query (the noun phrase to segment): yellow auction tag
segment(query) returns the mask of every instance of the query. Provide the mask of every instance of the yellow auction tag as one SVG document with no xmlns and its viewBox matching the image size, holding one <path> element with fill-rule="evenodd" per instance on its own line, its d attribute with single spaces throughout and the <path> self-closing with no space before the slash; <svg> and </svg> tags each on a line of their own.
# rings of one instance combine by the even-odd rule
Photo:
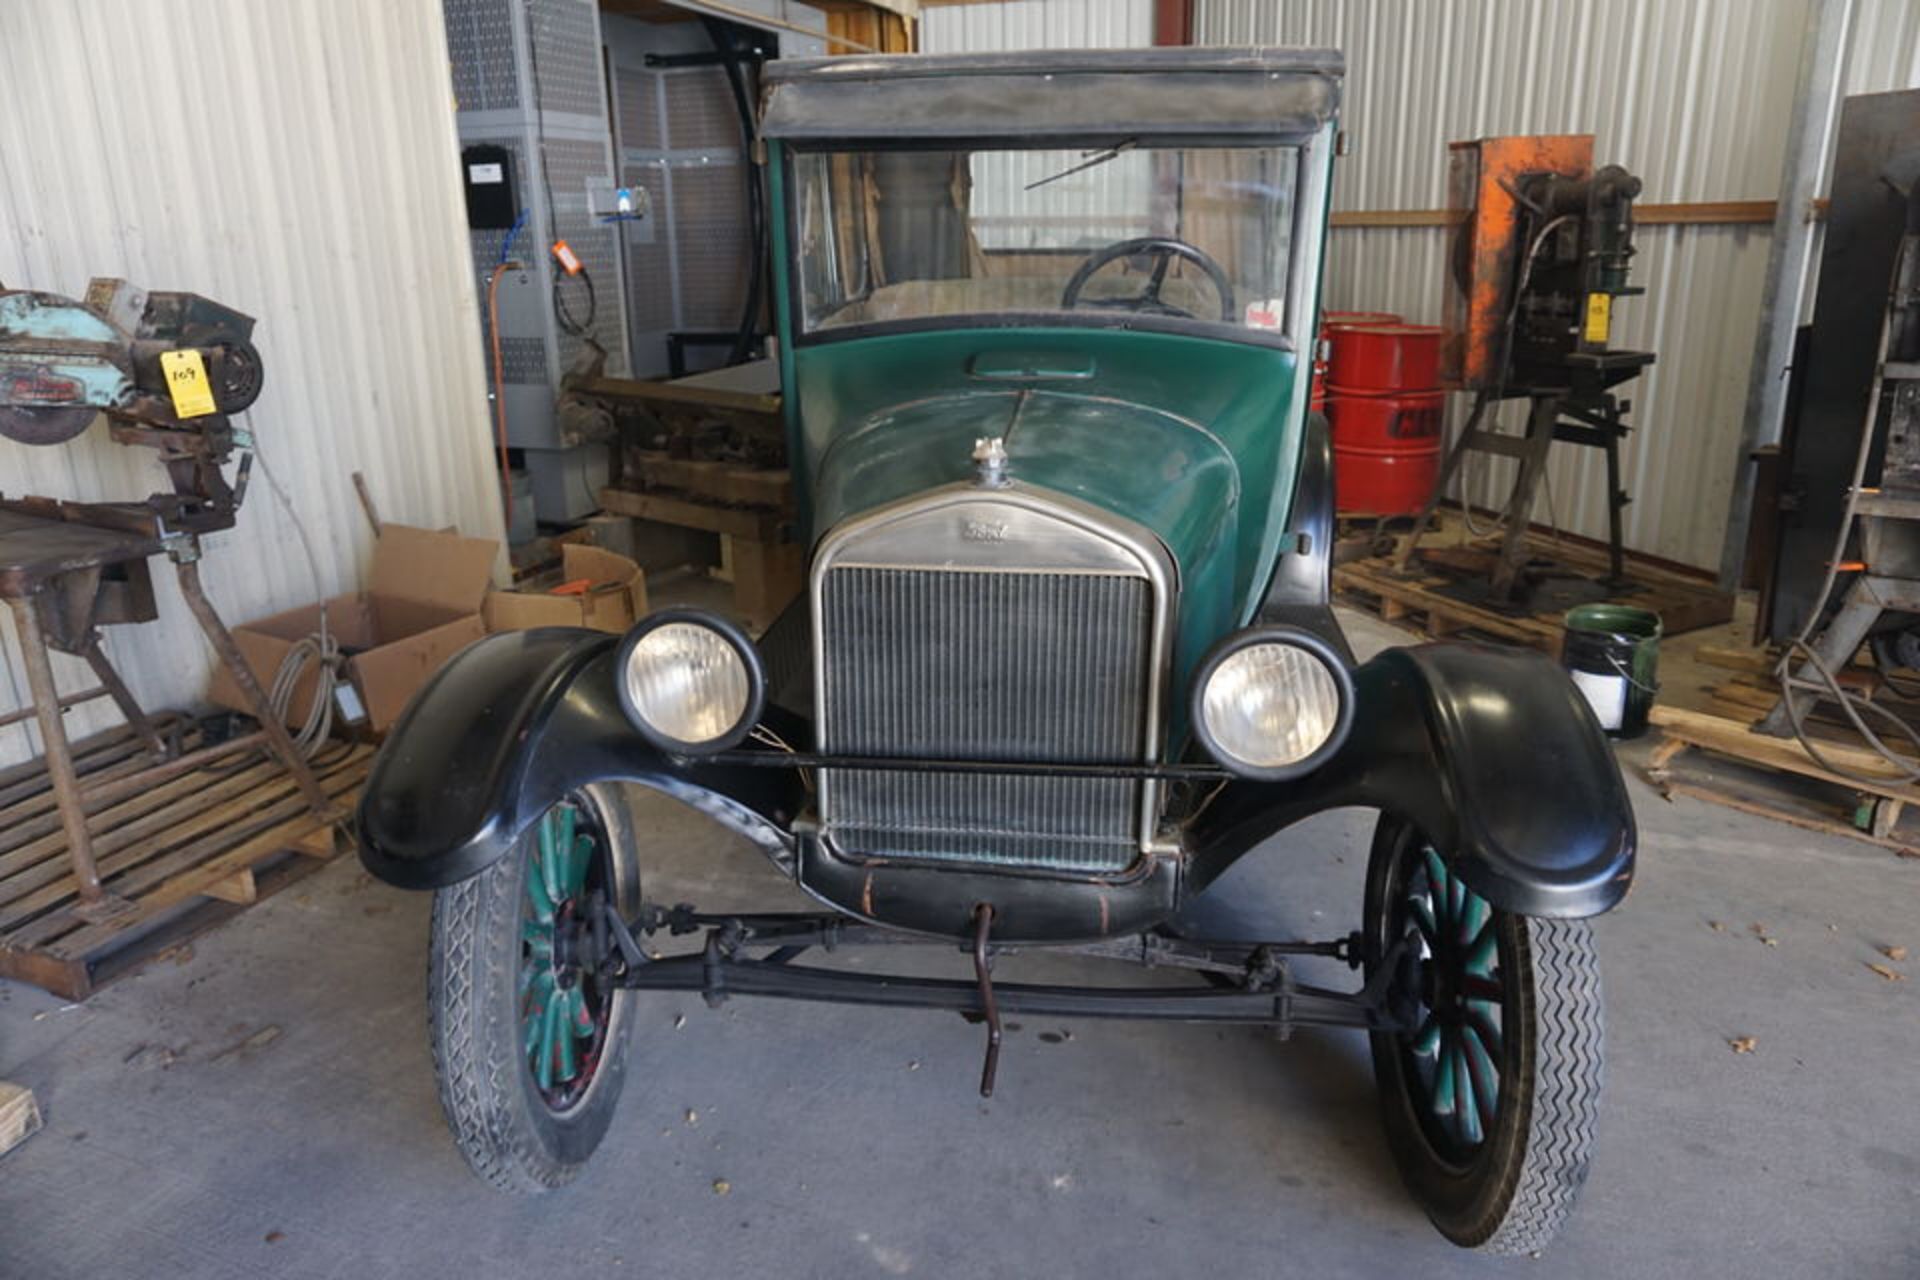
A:
<svg viewBox="0 0 1920 1280">
<path fill-rule="evenodd" d="M 1607 344 L 1610 326 L 1611 294 L 1596 292 L 1587 296 L 1583 338 L 1587 343 Z"/>
<path fill-rule="evenodd" d="M 213 414 L 217 409 L 203 359 L 199 350 L 188 349 L 162 352 L 159 359 L 176 416 L 182 420 Z"/>
</svg>

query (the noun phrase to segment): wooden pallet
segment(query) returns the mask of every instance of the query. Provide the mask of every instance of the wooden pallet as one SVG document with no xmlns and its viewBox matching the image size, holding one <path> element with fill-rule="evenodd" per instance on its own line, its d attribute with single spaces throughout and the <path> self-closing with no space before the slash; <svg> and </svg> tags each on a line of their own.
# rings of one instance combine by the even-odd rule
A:
<svg viewBox="0 0 1920 1280">
<path fill-rule="evenodd" d="M 1332 573 L 1335 590 L 1345 602 L 1367 607 L 1385 621 L 1417 624 L 1431 637 L 1463 634 L 1536 648 L 1558 657 L 1563 639 L 1563 611 L 1529 614 L 1511 613 L 1444 594 L 1444 589 L 1483 568 L 1489 574 L 1497 550 L 1490 539 L 1461 544 L 1447 527 L 1423 537 L 1420 550 L 1404 576 L 1395 569 L 1391 555 L 1367 556 L 1336 564 Z M 1625 568 L 1633 587 L 1609 599 L 1659 613 L 1667 636 L 1728 622 L 1733 616 L 1734 598 L 1711 582 L 1630 557 Z M 1538 534 L 1529 536 L 1529 553 L 1551 560 L 1573 572 L 1597 577 L 1606 570 L 1605 550 L 1570 541 L 1558 546 Z"/>
<path fill-rule="evenodd" d="M 27 766 L 0 773 L 0 977 L 21 979 L 74 1001 L 185 938 L 211 927 L 313 871 L 344 848 L 339 826 L 322 823 L 307 809 L 292 778 L 279 763 L 241 756 L 230 772 L 201 771 L 167 781 L 113 803 L 88 807 L 94 847 L 104 887 L 132 905 L 109 921 L 90 923 L 74 913 L 78 898 L 57 808 L 44 773 Z M 151 764 L 124 728 L 75 744 L 79 765 L 89 785 Z M 345 810 L 357 798 L 373 749 L 360 744 L 324 755 L 316 769 L 322 788 Z"/>
<path fill-rule="evenodd" d="M 1838 742 L 1818 744 L 1830 763 L 1863 776 L 1857 779 L 1832 772 L 1814 760 L 1797 740 L 1758 733 L 1754 727 L 1765 709 L 1735 718 L 1656 704 L 1649 719 L 1664 735 L 1648 757 L 1647 777 L 1665 796 L 1685 795 L 1804 828 L 1864 841 L 1909 857 L 1920 857 L 1920 832 L 1908 818 L 1909 806 L 1920 815 L 1920 788 L 1899 779 L 1897 770 L 1871 750 Z M 1682 754 L 1694 749 L 1734 763 L 1735 769 L 1684 770 Z"/>
</svg>

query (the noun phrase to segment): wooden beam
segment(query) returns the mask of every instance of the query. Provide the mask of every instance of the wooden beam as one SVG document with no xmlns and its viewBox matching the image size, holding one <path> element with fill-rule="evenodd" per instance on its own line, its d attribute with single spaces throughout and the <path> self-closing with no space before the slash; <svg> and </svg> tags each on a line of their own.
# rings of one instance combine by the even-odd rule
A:
<svg viewBox="0 0 1920 1280">
<path fill-rule="evenodd" d="M 761 542 L 770 542 L 776 538 L 781 519 L 773 513 L 700 503 L 658 494 L 606 488 L 600 491 L 601 504 L 607 512 Z"/>
<path fill-rule="evenodd" d="M 681 383 L 601 377 L 588 382 L 582 389 L 590 394 L 614 398 L 624 398 L 775 416 L 781 413 L 781 398 L 776 394 L 758 394 Z"/>
<path fill-rule="evenodd" d="M 923 0 L 810 0 L 811 6 L 829 13 L 846 13 L 867 10 L 881 10 L 911 21 L 918 19 Z"/>
<path fill-rule="evenodd" d="M 1665 203 L 1639 203 L 1634 206 L 1635 225 L 1728 225 L 1771 224 L 1774 220 L 1776 202 L 1765 200 Z M 1439 227 L 1450 225 L 1454 217 L 1447 210 L 1429 209 L 1398 210 L 1336 211 L 1330 214 L 1330 225 L 1336 228 L 1355 228 Z M 1825 202 L 1816 202 L 1811 215 L 1817 219 L 1825 217 Z"/>
</svg>

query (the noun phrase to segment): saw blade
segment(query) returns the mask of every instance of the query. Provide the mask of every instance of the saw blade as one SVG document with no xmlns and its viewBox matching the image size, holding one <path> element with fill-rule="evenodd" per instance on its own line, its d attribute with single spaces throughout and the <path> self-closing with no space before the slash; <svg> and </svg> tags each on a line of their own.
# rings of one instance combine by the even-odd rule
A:
<svg viewBox="0 0 1920 1280">
<path fill-rule="evenodd" d="M 66 442 L 83 433 L 91 424 L 98 411 L 91 407 L 25 407 L 0 405 L 0 436 L 29 445 L 52 445 Z"/>
</svg>

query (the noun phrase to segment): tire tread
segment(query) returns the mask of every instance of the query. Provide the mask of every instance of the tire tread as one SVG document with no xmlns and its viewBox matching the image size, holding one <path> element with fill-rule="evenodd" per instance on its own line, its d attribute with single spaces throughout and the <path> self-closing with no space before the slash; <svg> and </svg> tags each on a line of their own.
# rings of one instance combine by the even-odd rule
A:
<svg viewBox="0 0 1920 1280">
<path fill-rule="evenodd" d="M 1583 920 L 1525 920 L 1533 976 L 1536 1042 L 1532 1099 L 1523 1156 L 1512 1193 L 1498 1224 L 1478 1249 L 1495 1254 L 1531 1254 L 1546 1249 L 1565 1222 L 1587 1177 L 1603 1082 L 1604 1022 L 1599 963 L 1589 924 Z"/>
</svg>

